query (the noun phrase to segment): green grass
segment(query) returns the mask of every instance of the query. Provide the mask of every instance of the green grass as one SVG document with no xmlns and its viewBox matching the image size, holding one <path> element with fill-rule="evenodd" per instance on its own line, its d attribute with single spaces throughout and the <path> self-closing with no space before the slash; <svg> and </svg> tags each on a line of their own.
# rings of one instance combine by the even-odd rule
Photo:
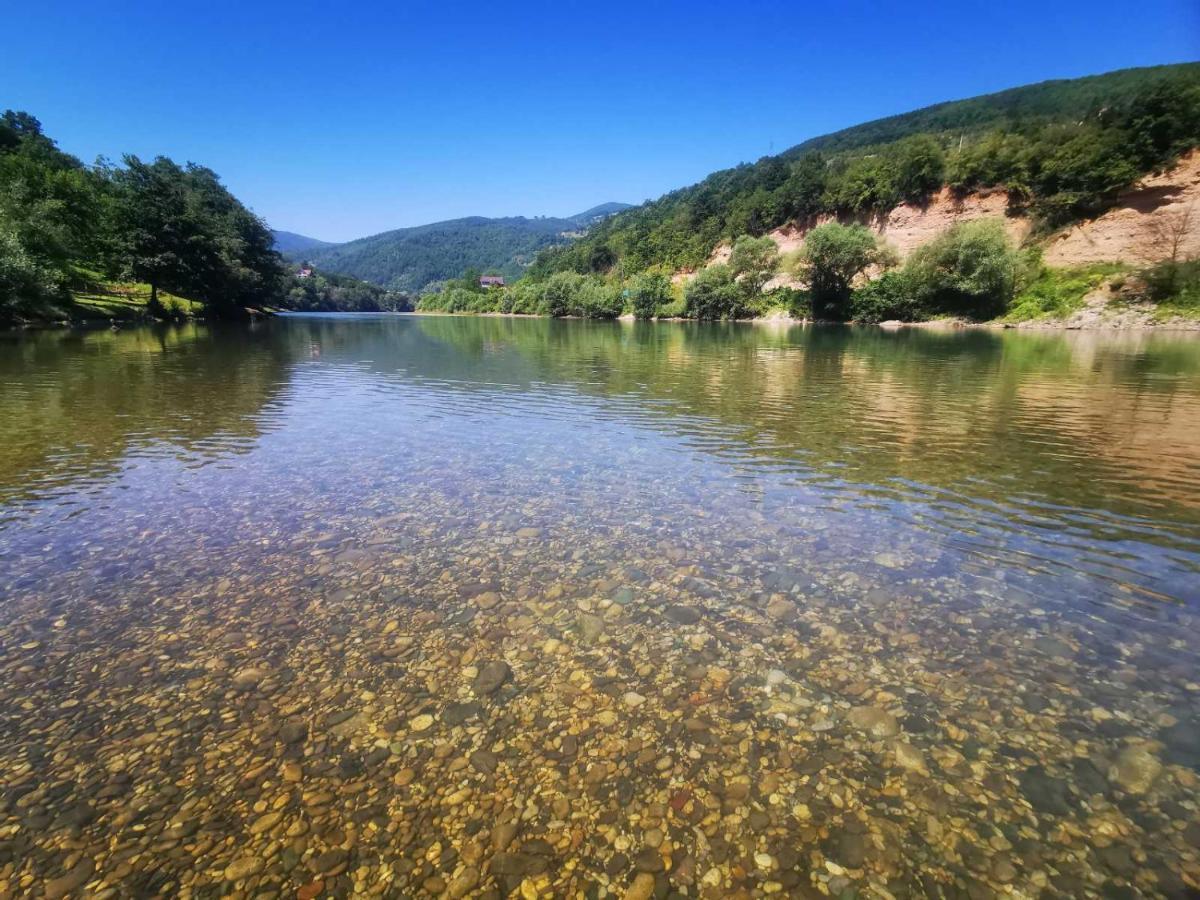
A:
<svg viewBox="0 0 1200 900">
<path fill-rule="evenodd" d="M 1159 321 L 1178 318 L 1192 320 L 1200 320 L 1200 260 L 1185 260 L 1178 262 L 1164 262 L 1143 271 L 1138 275 L 1144 284 L 1141 299 L 1154 304 L 1154 318 Z"/>
<path fill-rule="evenodd" d="M 1128 267 L 1118 263 L 1099 263 L 1081 267 L 1061 268 L 1042 267 L 1037 276 L 1019 293 L 1010 306 L 1008 312 L 998 320 L 1007 323 L 1013 323 L 1051 318 L 1065 318 L 1083 307 L 1085 297 L 1108 282 L 1128 271 Z"/>
<path fill-rule="evenodd" d="M 70 292 L 70 306 L 57 311 L 65 318 L 76 320 L 84 319 L 132 320 L 144 318 L 150 295 L 150 286 L 144 283 L 108 281 L 95 271 L 77 270 Z M 202 310 L 202 304 L 160 290 L 158 295 L 160 301 L 169 314 L 185 316 L 198 315 Z"/>
</svg>

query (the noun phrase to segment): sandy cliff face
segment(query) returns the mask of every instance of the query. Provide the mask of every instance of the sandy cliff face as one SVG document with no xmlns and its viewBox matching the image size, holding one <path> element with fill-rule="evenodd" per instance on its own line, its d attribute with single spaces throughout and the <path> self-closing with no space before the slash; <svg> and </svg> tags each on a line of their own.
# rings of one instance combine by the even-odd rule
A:
<svg viewBox="0 0 1200 900">
<path fill-rule="evenodd" d="M 1137 266 L 1158 261 L 1169 255 L 1172 235 L 1179 237 L 1181 257 L 1200 255 L 1200 151 L 1193 151 L 1168 172 L 1148 177 L 1124 194 L 1114 208 L 1093 220 L 1086 221 L 1045 239 L 1045 262 L 1055 266 L 1071 266 L 1096 262 L 1123 261 Z M 901 204 L 884 216 L 858 219 L 894 247 L 902 258 L 957 223 L 987 218 L 1002 219 L 1011 238 L 1019 244 L 1031 238 L 1032 224 L 1026 216 L 1008 214 L 1006 194 L 1000 190 L 958 197 L 944 188 L 923 205 Z M 807 223 L 785 226 L 768 234 L 784 254 L 800 248 L 809 230 L 832 219 L 828 215 Z M 717 247 L 710 262 L 726 262 L 730 255 L 729 245 Z"/>
<path fill-rule="evenodd" d="M 1184 258 L 1200 255 L 1200 151 L 1194 151 L 1170 171 L 1143 179 L 1137 186 L 1124 194 L 1117 206 L 1098 217 L 1055 234 L 1046 242 L 1045 261 L 1053 266 L 1067 266 L 1109 261 L 1120 261 L 1135 265 L 1151 264 L 1169 257 L 1172 243 L 1178 241 L 1179 257 Z"/>
</svg>

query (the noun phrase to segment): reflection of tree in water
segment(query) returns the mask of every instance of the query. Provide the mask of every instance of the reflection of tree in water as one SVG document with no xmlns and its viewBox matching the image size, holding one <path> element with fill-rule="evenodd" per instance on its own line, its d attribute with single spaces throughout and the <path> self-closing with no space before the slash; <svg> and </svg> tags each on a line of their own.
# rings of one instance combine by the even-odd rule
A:
<svg viewBox="0 0 1200 900">
<path fill-rule="evenodd" d="M 839 479 L 886 498 L 918 484 L 979 501 L 1046 503 L 1194 524 L 1200 496 L 1200 357 L 1195 340 L 1158 335 L 1036 334 L 768 326 L 580 322 L 483 317 L 309 317 L 214 331 L 201 325 L 82 334 L 55 332 L 6 339 L 0 358 L 0 499 L 111 470 L 127 451 L 161 442 L 190 455 L 238 452 L 268 427 L 270 407 L 295 367 L 345 366 L 462 395 L 507 392 L 502 408 L 521 408 L 521 394 L 563 390 L 605 399 L 604 415 L 663 431 L 742 464 L 765 465 L 809 478 Z"/>
<path fill-rule="evenodd" d="M 269 329 L 230 325 L 221 327 L 193 323 L 149 328 L 79 332 L 52 331 L 5 337 L 0 357 L 0 501 L 40 494 L 43 490 L 82 478 L 95 478 L 112 472 L 131 449 L 165 443 L 186 456 L 199 457 L 242 452 L 264 431 L 265 420 L 260 414 L 283 387 L 289 357 L 288 344 L 275 340 Z"/>
<path fill-rule="evenodd" d="M 989 499 L 1027 498 L 1032 501 L 1195 522 L 1200 494 L 1200 356 L 1193 338 L 1148 334 L 965 332 L 683 324 L 676 326 L 428 316 L 390 329 L 409 351 L 403 363 L 411 373 L 454 383 L 455 389 L 489 389 L 488 381 L 519 386 L 541 381 L 611 398 L 637 397 L 637 416 L 650 414 L 686 435 L 720 424 L 720 436 L 743 458 L 884 488 L 896 482 L 916 482 Z M 413 327 L 456 352 L 422 346 L 408 333 Z"/>
</svg>

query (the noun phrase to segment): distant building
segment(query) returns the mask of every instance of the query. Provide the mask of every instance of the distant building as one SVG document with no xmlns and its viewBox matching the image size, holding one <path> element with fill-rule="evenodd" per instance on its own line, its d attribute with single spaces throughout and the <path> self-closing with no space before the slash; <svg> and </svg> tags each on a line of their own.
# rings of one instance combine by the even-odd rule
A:
<svg viewBox="0 0 1200 900">
<path fill-rule="evenodd" d="M 313 276 L 313 271 L 312 266 L 302 265 L 296 275 L 301 278 L 307 278 Z"/>
<path fill-rule="evenodd" d="M 505 282 L 504 277 L 500 275 L 482 275 L 479 279 L 479 286 L 483 288 L 496 287 L 505 287 Z"/>
</svg>

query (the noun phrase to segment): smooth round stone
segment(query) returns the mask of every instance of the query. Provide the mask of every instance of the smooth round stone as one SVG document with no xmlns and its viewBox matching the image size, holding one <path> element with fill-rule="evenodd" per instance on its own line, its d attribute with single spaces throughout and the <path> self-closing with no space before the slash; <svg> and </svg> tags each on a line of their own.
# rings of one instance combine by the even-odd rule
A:
<svg viewBox="0 0 1200 900">
<path fill-rule="evenodd" d="M 1119 754 L 1110 774 L 1111 780 L 1127 792 L 1134 794 L 1142 794 L 1146 792 L 1161 773 L 1163 767 L 1157 757 L 1143 746 L 1132 746 L 1126 748 Z"/>
<path fill-rule="evenodd" d="M 244 856 L 236 859 L 227 866 L 224 872 L 225 879 L 229 881 L 239 881 L 261 872 L 265 864 L 261 858 L 253 856 Z"/>
<path fill-rule="evenodd" d="M 847 718 L 851 725 L 877 738 L 885 738 L 894 736 L 900 731 L 899 724 L 895 717 L 882 708 L 873 706 L 860 706 L 852 708 Z"/>
<path fill-rule="evenodd" d="M 418 715 L 411 720 L 409 724 L 410 730 L 417 732 L 422 732 L 428 729 L 432 726 L 434 719 L 432 715 L 426 713 Z"/>
</svg>

